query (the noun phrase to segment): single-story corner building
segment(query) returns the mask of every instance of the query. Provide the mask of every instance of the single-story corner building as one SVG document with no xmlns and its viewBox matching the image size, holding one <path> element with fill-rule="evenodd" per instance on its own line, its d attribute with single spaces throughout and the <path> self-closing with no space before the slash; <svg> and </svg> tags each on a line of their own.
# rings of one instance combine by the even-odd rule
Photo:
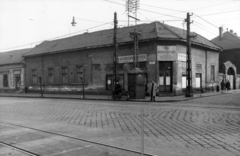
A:
<svg viewBox="0 0 240 156">
<path fill-rule="evenodd" d="M 81 78 L 84 79 L 86 91 L 102 93 L 109 91 L 113 88 L 113 59 L 114 55 L 113 36 L 113 29 L 109 29 L 88 33 L 82 34 L 66 38 L 43 42 L 24 55 L 26 66 L 26 84 L 30 90 L 39 90 L 39 77 L 41 77 L 44 91 L 53 92 L 77 92 L 82 90 Z M 174 27 L 158 22 L 154 22 L 147 24 L 140 24 L 135 26 L 123 27 L 117 29 L 118 52 L 118 74 L 121 85 L 128 91 L 128 73 L 133 67 L 134 42 L 130 35 L 130 32 L 141 31 L 142 36 L 139 36 L 139 67 L 146 74 L 145 88 L 145 92 L 149 94 L 152 80 L 156 82 L 158 86 L 158 92 L 171 93 L 177 94 L 183 92 L 186 87 L 186 31 L 182 29 Z M 192 78 L 193 88 L 199 89 L 218 84 L 219 61 L 219 51 L 222 49 L 197 33 L 190 33 L 196 36 L 192 41 Z"/>
</svg>

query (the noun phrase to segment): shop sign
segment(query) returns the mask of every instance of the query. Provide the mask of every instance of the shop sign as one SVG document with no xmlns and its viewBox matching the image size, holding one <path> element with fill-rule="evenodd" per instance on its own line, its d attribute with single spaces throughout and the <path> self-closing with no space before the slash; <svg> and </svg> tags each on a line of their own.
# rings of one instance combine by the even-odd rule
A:
<svg viewBox="0 0 240 156">
<path fill-rule="evenodd" d="M 126 56 L 119 56 L 118 59 L 118 63 L 128 63 L 133 62 L 133 55 L 128 55 Z M 139 54 L 138 56 L 139 62 L 142 62 L 147 61 L 147 54 Z"/>
<path fill-rule="evenodd" d="M 187 55 L 186 54 L 178 53 L 178 61 L 182 61 L 186 62 L 187 59 Z"/>
<path fill-rule="evenodd" d="M 177 60 L 176 46 L 157 46 L 157 60 L 160 61 L 170 61 Z"/>
</svg>

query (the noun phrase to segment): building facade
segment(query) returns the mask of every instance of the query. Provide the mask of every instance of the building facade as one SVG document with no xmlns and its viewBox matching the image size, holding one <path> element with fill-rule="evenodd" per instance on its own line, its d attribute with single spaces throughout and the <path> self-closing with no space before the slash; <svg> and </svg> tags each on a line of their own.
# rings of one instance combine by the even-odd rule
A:
<svg viewBox="0 0 240 156">
<path fill-rule="evenodd" d="M 24 89 L 25 85 L 24 78 L 25 74 L 24 69 L 24 63 L 22 55 L 28 52 L 31 49 L 23 49 L 21 50 L 17 50 L 5 52 L 0 53 L 0 90 L 1 92 L 5 92 L 20 91 Z"/>
<path fill-rule="evenodd" d="M 44 91 L 67 92 L 77 92 L 82 90 L 82 79 L 84 82 L 86 91 L 102 93 L 109 91 L 113 88 L 113 70 L 114 66 L 113 59 L 114 55 L 113 38 L 113 30 L 105 30 L 96 32 L 83 34 L 67 38 L 51 41 L 46 41 L 35 47 L 28 53 L 24 55 L 26 64 L 26 84 L 30 90 L 39 90 L 39 77 L 41 77 Z M 150 93 L 151 81 L 154 80 L 158 85 L 158 92 L 163 93 L 171 93 L 175 94 L 182 93 L 186 87 L 186 31 L 158 22 L 127 27 L 122 28 L 118 28 L 118 54 L 117 58 L 118 62 L 117 68 L 119 80 L 124 89 L 128 91 L 128 73 L 133 67 L 133 61 L 134 45 L 133 40 L 130 36 L 130 32 L 141 31 L 142 35 L 139 38 L 139 66 L 146 75 L 145 86 L 146 93 Z M 196 38 L 192 40 L 192 76 L 193 88 L 200 89 L 201 87 L 205 88 L 214 85 L 218 84 L 218 57 L 220 48 L 196 33 Z"/>
<path fill-rule="evenodd" d="M 230 80 L 231 88 L 234 89 L 240 89 L 240 43 L 240 37 L 235 33 L 232 30 L 224 32 L 222 27 L 220 27 L 219 30 L 219 36 L 211 40 L 213 43 L 223 48 L 223 52 L 222 50 L 219 54 L 219 61 L 220 77 L 219 79 L 226 81 Z"/>
</svg>

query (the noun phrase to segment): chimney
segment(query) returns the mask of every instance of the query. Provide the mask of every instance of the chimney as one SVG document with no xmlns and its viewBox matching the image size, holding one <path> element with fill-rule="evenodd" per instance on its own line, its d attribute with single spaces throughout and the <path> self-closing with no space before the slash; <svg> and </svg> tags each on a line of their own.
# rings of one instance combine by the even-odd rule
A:
<svg viewBox="0 0 240 156">
<path fill-rule="evenodd" d="M 223 28 L 221 27 L 219 27 L 219 40 L 222 40 L 223 38 Z"/>
</svg>

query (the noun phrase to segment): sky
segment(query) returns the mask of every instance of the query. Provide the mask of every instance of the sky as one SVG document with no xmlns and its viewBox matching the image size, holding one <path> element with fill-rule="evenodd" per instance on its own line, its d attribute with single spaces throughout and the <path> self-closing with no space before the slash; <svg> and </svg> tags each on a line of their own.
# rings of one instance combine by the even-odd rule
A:
<svg viewBox="0 0 240 156">
<path fill-rule="evenodd" d="M 52 40 L 67 37 L 84 33 L 113 28 L 114 11 L 117 13 L 118 27 L 128 26 L 128 19 L 125 5 L 127 0 L 0 0 L 0 52 L 9 51 L 17 49 L 32 48 L 36 45 L 46 40 Z M 140 21 L 136 24 L 149 23 L 159 21 L 169 25 L 184 29 L 186 29 L 186 24 L 183 20 L 187 17 L 187 12 L 192 13 L 191 19 L 193 22 L 190 27 L 191 31 L 195 32 L 210 40 L 218 36 L 219 34 L 219 27 L 223 26 L 225 30 L 232 30 L 240 36 L 240 0 L 139 0 L 139 8 L 137 11 L 137 17 Z M 77 24 L 74 26 L 70 25 L 74 16 Z M 129 25 L 135 25 L 135 21 L 131 18 Z"/>
</svg>

